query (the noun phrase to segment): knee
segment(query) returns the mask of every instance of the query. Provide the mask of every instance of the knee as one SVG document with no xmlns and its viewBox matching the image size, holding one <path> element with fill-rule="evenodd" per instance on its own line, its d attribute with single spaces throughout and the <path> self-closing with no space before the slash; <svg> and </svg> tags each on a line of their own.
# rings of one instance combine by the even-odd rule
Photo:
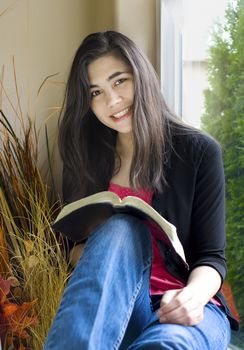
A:
<svg viewBox="0 0 244 350">
<path fill-rule="evenodd" d="M 143 221 L 136 218 L 130 215 L 124 214 L 115 214 L 104 223 L 95 230 L 93 234 L 93 239 L 97 241 L 104 242 L 109 246 L 113 246 L 113 249 L 122 249 L 126 248 L 127 252 L 129 248 L 135 248 L 138 250 L 138 246 L 145 247 L 151 247 L 151 235 L 147 225 L 143 223 Z"/>
<path fill-rule="evenodd" d="M 141 243 L 142 246 L 151 246 L 151 235 L 149 229 L 145 223 L 141 220 L 133 216 L 125 214 L 117 214 L 108 220 L 107 224 L 110 232 L 114 235 L 114 239 L 117 241 L 121 241 L 126 243 L 126 246 L 135 244 L 137 245 Z"/>
<path fill-rule="evenodd" d="M 115 214 L 106 223 L 111 230 L 111 231 L 115 232 L 119 234 L 129 235 L 131 236 L 133 232 L 134 236 L 138 235 L 143 236 L 148 236 L 149 234 L 149 230 L 146 224 L 143 223 L 143 221 L 131 215 L 125 214 Z"/>
</svg>

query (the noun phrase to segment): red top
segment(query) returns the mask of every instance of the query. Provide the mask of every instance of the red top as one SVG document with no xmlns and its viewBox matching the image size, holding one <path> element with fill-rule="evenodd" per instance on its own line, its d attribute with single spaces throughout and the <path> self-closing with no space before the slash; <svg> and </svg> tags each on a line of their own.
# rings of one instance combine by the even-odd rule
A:
<svg viewBox="0 0 244 350">
<path fill-rule="evenodd" d="M 159 228 L 155 226 L 150 222 L 146 222 L 150 229 L 152 236 L 152 241 L 153 253 L 151 274 L 150 281 L 150 295 L 164 294 L 165 291 L 173 289 L 177 289 L 184 288 L 185 284 L 169 273 L 166 268 L 162 257 L 159 250 L 156 239 L 162 235 Z M 146 190 L 135 191 L 128 187 L 123 187 L 113 183 L 110 183 L 108 190 L 115 193 L 122 199 L 127 196 L 134 196 L 140 198 L 146 202 L 151 206 L 153 192 Z"/>
<path fill-rule="evenodd" d="M 163 236 L 159 227 L 153 225 L 150 221 L 146 221 L 152 235 L 152 246 L 153 250 L 152 265 L 150 280 L 150 295 L 161 295 L 168 290 L 176 289 L 180 289 L 184 287 L 185 283 L 179 280 L 168 272 L 161 254 L 157 244 L 156 240 Z M 115 193 L 122 199 L 127 196 L 134 196 L 140 198 L 146 202 L 150 205 L 152 204 L 153 191 L 145 190 L 135 191 L 131 188 L 122 186 L 112 183 L 110 183 L 108 190 Z M 216 298 L 212 298 L 211 301 L 219 306 L 221 305 Z"/>
</svg>

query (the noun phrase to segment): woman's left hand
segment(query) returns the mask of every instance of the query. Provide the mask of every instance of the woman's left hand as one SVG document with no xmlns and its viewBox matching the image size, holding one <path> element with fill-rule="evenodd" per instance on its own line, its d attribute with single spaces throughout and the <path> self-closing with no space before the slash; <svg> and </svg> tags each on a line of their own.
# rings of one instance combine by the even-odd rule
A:
<svg viewBox="0 0 244 350">
<path fill-rule="evenodd" d="M 176 290 L 170 290 L 165 293 L 162 297 L 160 307 L 158 311 L 159 321 L 161 323 L 180 324 L 190 326 L 196 325 L 202 321 L 204 314 L 204 303 L 200 299 L 197 293 L 187 286 L 183 288 Z"/>
</svg>

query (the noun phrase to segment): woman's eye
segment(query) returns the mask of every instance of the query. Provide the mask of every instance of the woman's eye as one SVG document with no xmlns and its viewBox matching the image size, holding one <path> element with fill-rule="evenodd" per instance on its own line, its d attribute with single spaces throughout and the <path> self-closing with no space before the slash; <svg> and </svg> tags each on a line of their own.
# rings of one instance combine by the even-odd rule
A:
<svg viewBox="0 0 244 350">
<path fill-rule="evenodd" d="M 120 85 L 127 79 L 123 78 L 120 78 L 122 79 L 117 80 L 115 83 L 116 86 Z"/>
<path fill-rule="evenodd" d="M 95 97 L 99 95 L 101 92 L 98 90 L 94 91 L 91 92 L 91 97 Z"/>
</svg>

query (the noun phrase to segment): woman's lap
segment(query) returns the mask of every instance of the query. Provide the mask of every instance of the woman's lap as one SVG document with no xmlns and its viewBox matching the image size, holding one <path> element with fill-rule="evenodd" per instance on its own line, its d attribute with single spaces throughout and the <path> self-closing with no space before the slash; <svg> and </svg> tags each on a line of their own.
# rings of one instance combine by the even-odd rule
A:
<svg viewBox="0 0 244 350">
<path fill-rule="evenodd" d="M 230 340 L 230 329 L 229 322 L 226 316 L 219 307 L 211 303 L 208 303 L 205 308 L 205 314 L 202 322 L 195 326 L 186 326 L 174 324 L 160 324 L 158 320 L 157 311 L 153 312 L 150 320 L 140 335 L 133 341 L 131 345 L 126 348 L 129 350 L 161 350 L 159 349 L 168 350 L 226 350 Z"/>
</svg>

